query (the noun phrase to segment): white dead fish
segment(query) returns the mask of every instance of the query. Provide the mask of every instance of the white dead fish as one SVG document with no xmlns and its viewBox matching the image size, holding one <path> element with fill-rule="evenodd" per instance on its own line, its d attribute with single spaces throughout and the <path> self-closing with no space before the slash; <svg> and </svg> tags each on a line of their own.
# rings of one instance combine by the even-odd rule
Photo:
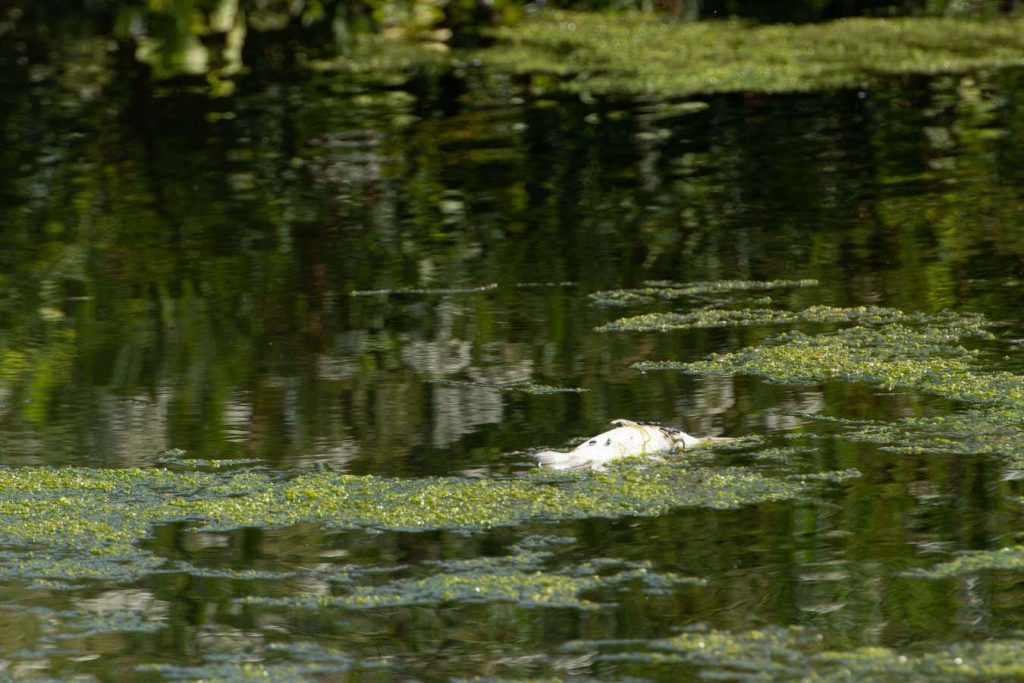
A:
<svg viewBox="0 0 1024 683">
<path fill-rule="evenodd" d="M 615 428 L 591 438 L 571 451 L 541 451 L 531 455 L 539 465 L 559 470 L 585 468 L 603 470 L 606 463 L 621 458 L 670 453 L 695 447 L 711 440 L 711 438 L 697 438 L 675 428 L 652 424 L 645 424 L 622 419 L 612 421 Z"/>
</svg>

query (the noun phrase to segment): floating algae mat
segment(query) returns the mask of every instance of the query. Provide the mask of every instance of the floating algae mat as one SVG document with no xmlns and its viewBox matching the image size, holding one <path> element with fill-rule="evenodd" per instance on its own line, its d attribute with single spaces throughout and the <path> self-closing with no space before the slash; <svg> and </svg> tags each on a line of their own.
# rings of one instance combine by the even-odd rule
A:
<svg viewBox="0 0 1024 683">
<path fill-rule="evenodd" d="M 886 389 L 910 389 L 977 407 L 944 416 L 903 418 L 886 422 L 847 421 L 840 418 L 826 418 L 844 429 L 846 438 L 878 444 L 889 450 L 912 453 L 931 452 L 1004 455 L 1024 464 L 1024 377 L 1006 371 L 986 371 L 980 367 L 979 352 L 961 345 L 968 340 L 992 340 L 991 323 L 976 315 L 951 314 L 908 314 L 882 308 L 839 309 L 816 307 L 797 312 L 776 311 L 745 317 L 763 324 L 779 318 L 803 322 L 858 322 L 856 326 L 814 335 L 796 331 L 780 334 L 765 344 L 719 354 L 697 362 L 645 361 L 633 365 L 640 370 L 675 370 L 693 374 L 753 375 L 777 383 L 800 385 L 839 381 L 864 383 Z M 666 320 L 660 313 L 617 321 L 605 328 L 618 329 L 665 330 L 697 325 L 696 318 L 686 318 L 684 314 Z M 736 317 L 713 311 L 704 321 L 708 327 L 742 324 Z"/>
<path fill-rule="evenodd" d="M 503 480 L 464 479 L 451 477 L 402 480 L 321 472 L 300 475 L 289 479 L 268 472 L 174 472 L 160 469 L 0 468 L 0 543 L 9 550 L 0 560 L 0 577 L 53 581 L 99 578 L 127 580 L 158 569 L 160 562 L 137 546 L 158 525 L 183 520 L 210 531 L 249 527 L 278 528 L 311 521 L 330 529 L 425 530 L 439 529 L 480 530 L 516 524 L 600 517 L 651 516 L 684 506 L 723 509 L 794 498 L 808 489 L 802 478 L 773 479 L 744 468 L 691 468 L 679 463 L 663 462 L 640 467 L 622 466 L 604 474 L 557 477 L 539 470 L 529 476 Z"/>
<path fill-rule="evenodd" d="M 544 395 L 564 393 L 582 393 L 588 390 L 580 387 L 563 387 L 547 385 L 528 381 L 521 381 L 502 383 L 495 383 L 476 381 L 444 380 L 434 380 L 433 384 L 458 387 L 491 389 L 499 392 L 521 393 L 533 395 Z"/>
<path fill-rule="evenodd" d="M 928 568 L 917 568 L 906 572 L 907 576 L 922 578 L 939 579 L 950 578 L 985 572 L 991 572 L 1017 574 L 1024 572 L 1024 546 L 1017 545 L 996 550 L 966 552 L 949 561 L 943 562 Z"/>
<path fill-rule="evenodd" d="M 864 681 L 868 680 L 921 681 L 1019 680 L 1024 674 L 1024 663 L 1020 656 L 1024 641 L 1013 639 L 995 639 L 980 643 L 955 643 L 939 649 L 916 653 L 899 651 L 885 647 L 863 647 L 850 650 L 829 650 L 820 634 L 810 628 L 792 627 L 788 628 L 771 627 L 762 629 L 737 632 L 694 629 L 666 639 L 634 643 L 577 642 L 568 646 L 573 652 L 587 651 L 601 663 L 642 663 L 663 667 L 692 667 L 701 679 L 748 681 Z"/>
<path fill-rule="evenodd" d="M 219 77 L 150 82 L 85 27 L 66 40 L 25 31 L 35 10 L 0 21 L 29 50 L 1 97 L 11 118 L 0 281 L 0 561 L 0 680 L 31 680 L 1021 680 L 1021 676 L 1024 423 L 1017 385 L 1023 372 L 1020 276 L 1022 69 L 977 69 L 1018 51 L 1020 22 L 858 21 L 807 27 L 671 26 L 640 17 L 585 17 L 528 46 L 528 32 L 576 16 L 545 13 L 483 51 L 449 50 L 424 69 L 418 51 L 378 50 L 376 58 L 406 67 L 383 86 L 343 75 L 287 76 L 318 55 L 329 26 L 297 20 L 283 34 L 248 2 L 244 60 L 259 77 L 234 79 L 235 94 L 204 98 Z M 523 449 L 600 433 L 612 418 L 648 420 L 730 440 L 658 463 L 626 461 L 604 473 L 549 473 L 533 467 Z M 697 375 L 631 370 L 636 361 L 703 360 Z M 772 97 L 763 91 L 824 83 L 869 84 L 869 88 Z M 504 74 L 494 65 L 517 52 L 538 55 Z M 886 74 L 949 68 L 969 75 L 891 77 Z M 223 45 L 201 36 L 214 71 Z M 26 465 L 102 465 L 113 469 L 30 469 Z M 189 126 L 167 125 L 166 112 L 185 113 Z M 984 312 L 934 314 L 943 305 Z"/>
<path fill-rule="evenodd" d="M 963 347 L 960 343 L 968 339 L 993 339 L 983 318 L 950 314 L 906 316 L 890 309 L 873 309 L 868 314 L 876 326 L 857 326 L 814 335 L 796 331 L 781 334 L 763 345 L 745 348 L 735 352 L 716 354 L 697 362 L 645 361 L 633 365 L 640 370 L 677 370 L 695 374 L 743 374 L 761 377 L 773 382 L 792 384 L 811 384 L 834 380 L 861 382 L 888 388 L 909 388 L 953 399 L 983 404 L 1024 406 L 1024 378 L 1005 372 L 988 372 L 976 369 L 977 352 Z M 801 320 L 812 322 L 838 322 L 843 319 L 857 321 L 857 316 L 838 309 L 811 309 L 794 315 Z"/>
<path fill-rule="evenodd" d="M 978 334 L 982 334 L 983 319 L 947 314 L 942 315 L 908 314 L 889 308 L 866 306 L 843 308 L 828 306 L 813 306 L 800 311 L 791 311 L 767 308 L 747 309 L 715 309 L 701 310 L 687 313 L 657 312 L 622 318 L 596 328 L 601 332 L 629 331 L 634 332 L 664 331 L 705 328 L 792 324 L 799 323 L 844 323 L 857 322 L 862 324 L 881 325 L 895 322 L 941 324 L 947 323 L 964 324 L 974 321 Z"/>
<path fill-rule="evenodd" d="M 841 428 L 843 437 L 852 440 L 877 444 L 884 451 L 909 454 L 936 453 L 971 455 L 1001 455 L 1009 467 L 1024 468 L 1024 409 L 1009 405 L 961 411 L 947 415 L 920 417 L 906 417 L 888 421 L 858 421 L 829 417 L 827 421 Z M 820 416 L 806 415 L 807 420 L 822 420 Z"/>
<path fill-rule="evenodd" d="M 680 282 L 654 281 L 646 282 L 641 288 L 608 290 L 590 293 L 589 298 L 594 304 L 602 306 L 627 306 L 683 298 L 696 298 L 710 295 L 737 294 L 770 290 L 806 288 L 818 286 L 818 281 L 810 279 L 782 280 L 758 281 L 732 280 L 704 281 L 685 283 Z"/>
<path fill-rule="evenodd" d="M 1020 65 L 1024 59 L 1024 19 L 978 20 L 938 18 L 902 19 L 851 19 L 821 24 L 753 26 L 737 21 L 678 23 L 641 13 L 607 15 L 545 11 L 533 20 L 498 30 L 499 45 L 479 53 L 481 61 L 498 71 L 555 76 L 562 81 L 548 84 L 537 78 L 536 87 L 555 87 L 594 93 L 628 92 L 683 96 L 696 94 L 745 91 L 770 92 L 801 91 L 865 85 L 882 74 L 963 72 L 972 69 Z"/>
<path fill-rule="evenodd" d="M 493 282 L 484 285 L 453 288 L 403 288 L 368 290 L 355 290 L 349 293 L 351 297 L 378 297 L 401 296 L 435 296 L 484 293 L 496 290 L 499 286 Z"/>
<path fill-rule="evenodd" d="M 19 586 L 19 600 L 0 609 L 0 616 L 30 625 L 32 649 L 7 654 L 14 663 L 40 657 L 56 660 L 97 652 L 96 638 L 160 632 L 169 625 L 167 604 L 152 601 L 150 585 L 233 586 L 236 609 L 320 610 L 333 608 L 352 613 L 384 609 L 510 606 L 514 609 L 561 608 L 590 611 L 606 609 L 605 598 L 638 590 L 649 595 L 702 586 L 705 579 L 657 570 L 650 562 L 616 558 L 554 559 L 550 549 L 567 542 L 563 537 L 526 537 L 506 556 L 420 562 L 408 567 L 363 562 L 307 564 L 290 560 L 285 571 L 205 567 L 158 554 L 150 541 L 163 525 L 184 524 L 200 539 L 235 529 L 287 530 L 314 526 L 326 530 L 364 530 L 369 537 L 384 531 L 451 532 L 456 536 L 507 526 L 576 520 L 655 516 L 687 505 L 721 511 L 809 494 L 819 483 L 806 475 L 772 479 L 743 467 L 693 467 L 676 461 L 643 465 L 633 462 L 600 474 L 555 477 L 539 469 L 515 479 L 486 480 L 449 477 L 400 480 L 317 471 L 290 477 L 268 470 L 200 471 L 19 467 L 0 468 L 0 586 Z M 244 679 L 261 676 L 290 681 L 351 669 L 353 656 L 312 642 L 295 652 L 301 641 L 276 644 L 257 641 L 248 647 L 260 653 L 259 662 L 245 656 L 233 660 L 211 655 L 201 663 L 175 665 L 142 661 L 135 670 L 172 679 Z M 75 606 L 62 609 L 32 605 L 32 595 L 58 596 Z M 81 597 L 101 587 L 103 591 L 90 608 Z M 309 592 L 320 585 L 328 592 Z"/>
</svg>

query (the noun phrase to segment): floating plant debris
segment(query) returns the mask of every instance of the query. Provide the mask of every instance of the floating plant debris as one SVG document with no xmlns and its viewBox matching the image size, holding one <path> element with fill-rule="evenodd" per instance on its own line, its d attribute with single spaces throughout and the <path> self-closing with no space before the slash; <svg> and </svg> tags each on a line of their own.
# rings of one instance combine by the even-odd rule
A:
<svg viewBox="0 0 1024 683">
<path fill-rule="evenodd" d="M 249 581 L 279 581 L 291 579 L 301 576 L 304 572 L 294 571 L 277 571 L 253 569 L 239 569 L 204 567 L 197 567 L 184 562 L 179 562 L 171 567 L 163 570 L 183 573 L 194 577 Z"/>
<path fill-rule="evenodd" d="M 1024 546 L 1019 545 L 988 551 L 968 551 L 949 561 L 941 563 L 929 568 L 918 568 L 907 571 L 905 575 L 914 577 L 934 579 L 950 578 L 970 574 L 985 572 L 1008 572 L 1019 573 L 1024 572 Z"/>
<path fill-rule="evenodd" d="M 57 611 L 52 614 L 52 618 L 57 619 L 62 625 L 60 631 L 49 634 L 48 638 L 55 641 L 76 639 L 103 634 L 133 632 L 137 633 L 157 631 L 166 626 L 166 609 L 155 614 L 152 610 L 134 609 L 119 609 L 105 608 L 96 610 L 86 610 L 82 609 Z"/>
<path fill-rule="evenodd" d="M 589 391 L 585 388 L 573 387 L 560 387 L 541 384 L 528 381 L 520 381 L 504 383 L 492 383 L 472 381 L 448 380 L 435 380 L 431 383 L 450 386 L 491 389 L 504 392 L 515 392 L 536 395 L 542 395 L 562 393 L 581 393 Z"/>
<path fill-rule="evenodd" d="M 854 467 L 849 469 L 806 474 L 794 475 L 793 478 L 802 481 L 817 481 L 839 483 L 852 479 L 858 478 L 862 476 L 861 472 Z"/>
<path fill-rule="evenodd" d="M 291 642 L 273 642 L 260 646 L 254 643 L 252 647 L 263 649 L 261 661 L 224 661 L 223 657 L 211 658 L 203 664 L 181 665 L 154 663 L 137 666 L 136 671 L 143 673 L 157 673 L 169 680 L 238 681 L 259 680 L 288 681 L 305 681 L 348 671 L 355 665 L 354 658 L 348 653 L 313 642 L 300 640 Z"/>
<path fill-rule="evenodd" d="M 947 415 L 923 417 L 907 417 L 889 421 L 847 421 L 840 418 L 832 418 L 828 421 L 843 429 L 842 436 L 847 439 L 876 444 L 886 451 L 906 453 L 931 453 L 973 455 L 998 455 L 1008 459 L 1008 465 L 1015 467 L 1024 467 L 1024 408 L 1013 406 L 994 406 L 980 410 L 965 410 Z"/>
<path fill-rule="evenodd" d="M 147 664 L 136 667 L 136 671 L 143 673 L 157 673 L 169 680 L 234 681 L 280 681 L 284 683 L 308 681 L 313 677 L 320 677 L 347 672 L 351 667 L 350 661 L 326 662 L 313 661 L 305 663 L 222 662 L 211 662 L 204 665 L 182 666 L 166 664 Z"/>
<path fill-rule="evenodd" d="M 58 548 L 47 548 L 30 551 L 17 551 L 7 550 L 0 552 L 0 579 L 29 579 L 36 585 L 48 584 L 50 588 L 70 589 L 79 580 L 101 580 L 117 582 L 131 581 L 144 574 L 151 574 L 162 569 L 165 563 L 162 559 L 131 549 L 104 548 L 97 546 L 75 552 L 63 552 Z"/>
<path fill-rule="evenodd" d="M 538 76 L 535 87 L 593 93 L 654 93 L 674 96 L 726 92 L 769 92 L 802 91 L 867 85 L 883 74 L 950 73 L 988 67 L 1017 66 L 1024 57 L 1024 21 L 1019 19 L 981 20 L 938 18 L 851 19 L 797 26 L 777 24 L 756 27 L 740 21 L 672 22 L 650 13 L 589 13 L 549 11 L 523 23 L 498 29 L 499 45 L 474 54 L 490 69 Z"/>
<path fill-rule="evenodd" d="M 608 290 L 591 293 L 589 297 L 592 303 L 602 306 L 625 306 L 650 303 L 657 301 L 716 294 L 742 293 L 756 291 L 791 288 L 805 288 L 817 286 L 819 281 L 811 279 L 797 280 L 746 281 L 740 280 L 700 281 L 687 283 L 663 281 L 647 281 L 642 288 L 630 289 Z"/>
<path fill-rule="evenodd" d="M 424 577 L 399 579 L 379 585 L 364 585 L 349 587 L 348 592 L 338 595 L 293 595 L 285 597 L 252 596 L 240 599 L 242 603 L 266 606 L 315 609 L 325 607 L 360 609 L 434 605 L 453 603 L 511 603 L 524 607 L 571 607 L 581 609 L 596 609 L 599 603 L 581 597 L 581 593 L 602 588 L 612 588 L 636 582 L 643 583 L 648 592 L 663 593 L 678 585 L 704 585 L 704 579 L 654 571 L 650 563 L 619 560 L 594 561 L 567 569 L 543 571 L 543 562 L 548 554 L 525 551 L 508 557 L 472 559 L 431 564 L 440 572 Z"/>
<path fill-rule="evenodd" d="M 755 451 L 751 454 L 754 460 L 760 462 L 770 462 L 784 464 L 789 464 L 797 460 L 806 460 L 807 456 L 813 455 L 815 451 L 806 447 L 796 446 L 787 446 L 785 447 L 773 447 L 760 449 Z"/>
<path fill-rule="evenodd" d="M 722 354 L 714 354 L 706 360 L 694 362 L 641 362 L 633 366 L 642 370 L 678 370 L 694 374 L 744 374 L 762 377 L 772 382 L 790 384 L 814 384 L 832 380 L 862 382 L 886 388 L 902 387 L 925 391 L 949 398 L 980 403 L 996 404 L 1014 401 L 1024 405 L 1024 379 L 1010 373 L 974 371 L 971 360 L 977 355 L 956 343 L 969 337 L 991 338 L 982 321 L 973 317 L 946 316 L 943 324 L 913 328 L 900 324 L 885 324 L 876 329 L 859 326 L 817 335 L 809 335 L 794 331 L 777 336 L 771 343 Z"/>
<path fill-rule="evenodd" d="M 263 465 L 264 461 L 252 458 L 236 458 L 214 459 L 192 458 L 186 456 L 186 452 L 180 449 L 171 449 L 160 454 L 153 460 L 156 464 L 167 467 L 177 467 L 199 469 L 218 469 L 246 467 Z"/>
<path fill-rule="evenodd" d="M 306 596 L 301 594 L 280 598 L 254 596 L 241 601 L 247 604 L 315 609 L 325 607 L 339 607 L 351 609 L 379 608 L 464 602 L 492 603 L 497 602 L 511 602 L 521 606 L 572 607 L 583 609 L 593 609 L 599 605 L 578 596 L 581 592 L 594 589 L 604 583 L 596 577 L 580 578 L 541 572 L 528 573 L 509 571 L 500 573 L 475 572 L 462 575 L 436 575 L 420 579 L 404 579 L 380 586 L 357 586 L 350 594 L 339 596 Z"/>
<path fill-rule="evenodd" d="M 154 633 L 167 626 L 169 608 L 167 603 L 142 590 L 106 591 L 95 599 L 76 599 L 73 607 L 56 609 L 38 605 L 28 607 L 7 602 L 0 610 L 5 619 L 16 619 L 20 622 L 31 623 L 46 649 L 41 651 L 6 651 L 4 655 L 22 659 L 28 659 L 40 657 L 73 655 L 78 653 L 68 642 L 114 633 Z M 131 606 L 115 605 L 119 602 L 136 603 Z"/>
<path fill-rule="evenodd" d="M 123 582 L 161 569 L 160 561 L 138 545 L 159 524 L 182 521 L 213 531 L 248 527 L 277 528 L 310 521 L 331 529 L 365 528 L 386 530 L 483 529 L 532 521 L 551 521 L 597 517 L 650 516 L 681 507 L 724 509 L 800 496 L 809 484 L 799 481 L 765 477 L 748 468 L 693 468 L 674 460 L 639 467 L 623 465 L 601 475 L 554 476 L 536 469 L 527 476 L 504 480 L 445 477 L 401 480 L 321 471 L 301 474 L 289 479 L 264 471 L 176 472 L 160 469 L 0 468 L 0 543 L 10 550 L 0 560 L 0 576 L 41 580 L 109 579 Z M 173 564 L 162 569 L 176 572 Z"/>
<path fill-rule="evenodd" d="M 445 288 L 396 288 L 372 290 L 354 290 L 349 293 L 351 297 L 373 297 L 427 295 L 446 295 L 479 293 L 493 291 L 499 287 L 495 282 L 483 285 L 467 287 Z"/>
<path fill-rule="evenodd" d="M 747 681 L 786 680 L 817 681 L 853 681 L 857 680 L 920 681 L 1018 680 L 1024 673 L 1024 664 L 1019 656 L 1024 640 L 1008 639 L 953 643 L 921 653 L 903 653 L 887 647 L 869 646 L 846 650 L 828 650 L 822 635 L 812 629 L 797 627 L 769 627 L 762 629 L 739 632 L 699 629 L 688 630 L 674 637 L 662 640 L 623 642 L 580 641 L 566 646 L 571 652 L 596 651 L 596 660 L 605 662 L 644 663 L 659 666 L 692 665 L 701 678 Z"/>
<path fill-rule="evenodd" d="M 560 281 L 556 282 L 520 282 L 515 284 L 514 287 L 518 289 L 558 288 L 573 287 L 578 285 L 578 282 L 574 281 Z"/>
<path fill-rule="evenodd" d="M 979 353 L 959 345 L 967 339 L 993 340 L 987 321 L 980 316 L 960 314 L 904 314 L 888 309 L 827 309 L 816 307 L 794 314 L 804 321 L 821 321 L 845 317 L 865 325 L 814 335 L 794 331 L 778 335 L 766 344 L 712 356 L 699 362 L 645 361 L 632 366 L 641 370 L 676 370 L 692 374 L 742 374 L 762 377 L 772 382 L 797 385 L 822 383 L 835 380 L 864 383 L 886 389 L 910 389 L 975 406 L 949 415 L 901 418 L 886 422 L 803 415 L 808 418 L 838 426 L 844 438 L 877 444 L 887 450 L 912 453 L 998 454 L 1024 464 L 1024 377 L 1006 371 L 986 371 L 978 367 Z"/>
<path fill-rule="evenodd" d="M 766 325 L 792 323 L 799 320 L 798 315 L 787 311 L 768 309 L 757 309 L 725 310 L 714 309 L 687 313 L 652 313 L 624 318 L 596 327 L 595 332 L 647 332 L 652 331 L 663 332 L 688 329 L 722 327 Z"/>
<path fill-rule="evenodd" d="M 813 306 L 800 311 L 790 311 L 763 308 L 755 309 L 713 309 L 684 313 L 651 313 L 623 318 L 596 328 L 597 331 L 607 332 L 630 331 L 666 331 L 687 329 L 808 323 L 856 323 L 873 326 L 884 325 L 900 322 L 910 324 L 941 324 L 947 319 L 954 320 L 947 315 L 909 314 L 890 308 L 867 306 L 840 308 L 828 306 Z M 985 334 L 979 329 L 982 320 L 978 319 L 978 335 Z M 964 316 L 956 316 L 958 322 Z"/>
</svg>

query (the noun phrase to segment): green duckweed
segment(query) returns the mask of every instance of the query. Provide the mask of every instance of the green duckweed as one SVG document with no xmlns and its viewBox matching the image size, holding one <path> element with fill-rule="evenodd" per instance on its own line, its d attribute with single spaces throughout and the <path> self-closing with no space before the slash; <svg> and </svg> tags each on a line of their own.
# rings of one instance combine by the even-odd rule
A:
<svg viewBox="0 0 1024 683">
<path fill-rule="evenodd" d="M 137 668 L 140 673 L 157 673 L 169 680 L 180 680 L 201 681 L 210 683 L 248 681 L 278 681 L 282 683 L 307 682 L 313 677 L 319 679 L 325 676 L 347 672 L 352 666 L 347 662 L 270 663 L 254 662 L 212 662 L 206 665 L 180 666 L 165 664 L 144 665 Z"/>
<path fill-rule="evenodd" d="M 805 279 L 799 280 L 744 281 L 740 280 L 700 281 L 688 283 L 663 281 L 647 281 L 642 288 L 628 289 L 608 290 L 591 293 L 589 297 L 592 303 L 601 306 L 627 306 L 683 298 L 690 298 L 708 295 L 735 294 L 768 290 L 792 288 L 807 288 L 819 285 L 818 280 Z"/>
<path fill-rule="evenodd" d="M 907 314 L 891 309 L 872 307 L 841 309 L 819 306 L 792 313 L 775 311 L 756 319 L 762 322 L 785 318 L 802 322 L 854 322 L 856 326 L 813 335 L 796 330 L 776 335 L 764 344 L 712 356 L 696 362 L 644 361 L 632 366 L 643 371 L 674 370 L 692 374 L 752 375 L 780 384 L 804 385 L 838 381 L 863 383 L 885 389 L 908 389 L 967 404 L 967 408 L 948 415 L 904 418 L 888 421 L 868 421 L 808 415 L 802 417 L 837 427 L 842 438 L 876 444 L 884 450 L 906 453 L 992 454 L 1006 457 L 1013 466 L 1024 464 L 1024 377 L 1005 371 L 987 371 L 979 367 L 979 351 L 963 346 L 967 340 L 992 341 L 991 322 L 973 314 Z M 688 318 L 675 314 L 672 320 L 659 313 L 615 322 L 622 329 L 695 325 L 696 319 L 737 325 L 736 311 L 705 311 Z"/>
<path fill-rule="evenodd" d="M 920 568 L 908 571 L 906 575 L 915 577 L 935 579 L 948 578 L 983 572 L 1008 572 L 1019 573 L 1024 571 L 1024 546 L 1019 545 L 995 550 L 966 552 L 951 560 L 928 568 Z"/>
<path fill-rule="evenodd" d="M 983 318 L 963 315 L 907 313 L 891 308 L 868 306 L 841 308 L 829 306 L 813 306 L 799 311 L 790 311 L 764 308 L 752 309 L 710 309 L 684 313 L 658 312 L 622 318 L 597 328 L 597 331 L 631 331 L 635 332 L 662 331 L 702 328 L 813 323 L 833 324 L 848 323 L 877 326 L 905 323 L 911 325 L 958 325 L 965 334 L 987 338 L 992 336 L 983 329 L 984 322 Z"/>
<path fill-rule="evenodd" d="M 277 528 L 311 521 L 329 529 L 429 530 L 434 529 L 475 530 L 540 521 L 554 521 L 592 517 L 654 516 L 679 507 L 723 509 L 792 498 L 802 493 L 808 485 L 801 481 L 765 477 L 748 468 L 693 468 L 676 460 L 638 466 L 627 464 L 605 473 L 557 474 L 537 469 L 526 476 L 503 480 L 448 477 L 403 480 L 322 472 L 305 473 L 289 478 L 267 471 L 175 472 L 162 469 L 0 468 L 0 545 L 8 550 L 0 559 L 0 576 L 31 578 L 36 580 L 129 579 L 160 569 L 160 562 L 138 545 L 157 525 L 183 521 L 207 530 L 225 530 L 246 527 Z"/>
<path fill-rule="evenodd" d="M 521 393 L 533 395 L 543 395 L 563 393 L 582 393 L 589 390 L 578 387 L 560 387 L 525 381 L 521 381 L 505 383 L 492 383 L 454 380 L 436 380 L 431 383 L 447 386 L 452 386 L 476 388 L 477 387 L 512 393 Z"/>
<path fill-rule="evenodd" d="M 750 309 L 730 310 L 712 309 L 683 313 L 651 313 L 623 318 L 594 328 L 599 332 L 648 332 L 653 331 L 664 332 L 676 330 L 723 327 L 787 324 L 800 321 L 799 315 L 787 311 L 770 309 Z"/>
<path fill-rule="evenodd" d="M 1024 409 L 1013 405 L 1005 406 L 994 405 L 983 409 L 965 410 L 948 415 L 900 418 L 892 421 L 848 421 L 833 417 L 829 421 L 842 429 L 841 434 L 845 439 L 876 444 L 884 451 L 912 454 L 927 453 L 970 455 L 1001 455 L 1011 467 L 1024 467 Z"/>
<path fill-rule="evenodd" d="M 887 647 L 867 646 L 844 651 L 826 649 L 822 635 L 811 629 L 799 627 L 770 627 L 762 629 L 736 632 L 699 629 L 689 630 L 668 639 L 621 644 L 583 641 L 571 645 L 574 651 L 595 651 L 598 661 L 642 662 L 655 665 L 692 666 L 701 678 L 747 681 L 787 680 L 806 681 L 921 681 L 1019 680 L 1024 674 L 1024 661 L 1019 657 L 1024 641 L 1013 639 L 994 639 L 979 643 L 967 642 L 955 643 L 921 653 L 905 653 Z"/>
<path fill-rule="evenodd" d="M 497 30 L 498 45 L 477 54 L 486 66 L 496 71 L 533 75 L 535 90 L 556 89 L 594 93 L 651 93 L 676 96 L 728 92 L 778 92 L 866 86 L 883 74 L 952 73 L 975 69 L 1020 65 L 1024 59 L 1024 19 L 980 20 L 929 18 L 852 19 L 802 26 L 780 25 L 753 26 L 740 21 L 674 23 L 650 14 L 616 13 L 613 17 L 594 13 L 543 12 L 536 19 Z"/>
<path fill-rule="evenodd" d="M 902 324 L 885 324 L 876 329 L 859 326 L 817 335 L 790 332 L 779 336 L 771 343 L 722 354 L 715 354 L 705 360 L 694 362 L 641 362 L 633 366 L 642 370 L 677 370 L 694 374 L 743 374 L 761 377 L 773 382 L 798 385 L 815 384 L 835 380 L 867 383 L 885 388 L 909 388 L 953 399 L 988 405 L 1024 405 L 1024 378 L 1005 372 L 975 371 L 973 361 L 977 354 L 957 344 L 967 337 L 991 338 L 980 320 L 966 319 L 951 319 L 941 327 L 929 325 L 916 329 Z"/>
<path fill-rule="evenodd" d="M 453 288 L 398 288 L 371 290 L 354 290 L 350 292 L 350 296 L 355 298 L 366 297 L 411 296 L 447 295 L 464 294 L 472 294 L 492 291 L 498 288 L 497 283 L 490 283 L 485 285 Z"/>
</svg>

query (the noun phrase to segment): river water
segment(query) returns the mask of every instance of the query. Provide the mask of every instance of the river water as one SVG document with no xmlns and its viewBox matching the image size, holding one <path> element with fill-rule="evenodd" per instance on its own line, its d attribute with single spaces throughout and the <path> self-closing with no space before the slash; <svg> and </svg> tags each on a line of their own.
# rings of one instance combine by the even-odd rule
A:
<svg viewBox="0 0 1024 683">
<path fill-rule="evenodd" d="M 56 584 L 8 573 L 0 586 L 0 660 L 11 677 L 162 679 L 241 678 L 272 666 L 275 679 L 436 680 L 473 676 L 680 680 L 680 666 L 737 680 L 752 674 L 737 663 L 692 658 L 666 665 L 648 654 L 652 643 L 699 629 L 735 634 L 799 626 L 834 650 L 882 645 L 910 655 L 1020 633 L 1021 570 L 938 579 L 907 576 L 905 570 L 1022 542 L 1018 471 L 998 455 L 893 452 L 843 437 L 807 415 L 877 420 L 950 414 L 957 402 L 913 389 L 836 381 L 794 386 L 751 377 L 637 371 L 631 364 L 647 360 L 692 361 L 766 342 L 778 326 L 750 325 L 657 332 L 603 332 L 594 328 L 629 314 L 719 306 L 715 295 L 610 308 L 589 295 L 650 282 L 816 280 L 817 285 L 737 292 L 727 305 L 798 310 L 814 305 L 891 307 L 909 313 L 980 313 L 995 323 L 996 340 L 977 343 L 984 368 L 1023 371 L 1024 293 L 1024 71 L 886 79 L 869 89 L 787 95 L 715 95 L 704 108 L 655 99 L 533 95 L 511 79 L 473 73 L 437 74 L 382 88 L 331 74 L 240 78 L 234 93 L 214 98 L 190 80 L 144 81 L 127 74 L 98 93 L 75 75 L 5 84 L 0 100 L 0 455 L 3 466 L 230 467 L 290 475 L 321 471 L 417 479 L 449 475 L 479 479 L 529 476 L 529 449 L 567 446 L 621 418 L 656 421 L 700 435 L 761 437 L 799 472 L 859 471 L 792 499 L 721 509 L 679 507 L 654 516 L 605 516 L 475 529 L 333 531 L 313 523 L 207 532 L 185 521 L 159 525 L 143 544 L 167 565 L 128 579 L 102 575 Z M 414 594 L 411 581 L 504 557 L 520 574 L 625 567 L 637 576 L 581 592 L 587 606 L 437 595 L 384 607 L 247 602 L 253 596 L 344 595 L 383 586 Z M 771 476 L 778 463 L 756 450 L 730 458 Z M 83 626 L 73 614 L 138 616 Z M 789 663 L 767 677 L 795 678 L 805 664 Z"/>
</svg>

